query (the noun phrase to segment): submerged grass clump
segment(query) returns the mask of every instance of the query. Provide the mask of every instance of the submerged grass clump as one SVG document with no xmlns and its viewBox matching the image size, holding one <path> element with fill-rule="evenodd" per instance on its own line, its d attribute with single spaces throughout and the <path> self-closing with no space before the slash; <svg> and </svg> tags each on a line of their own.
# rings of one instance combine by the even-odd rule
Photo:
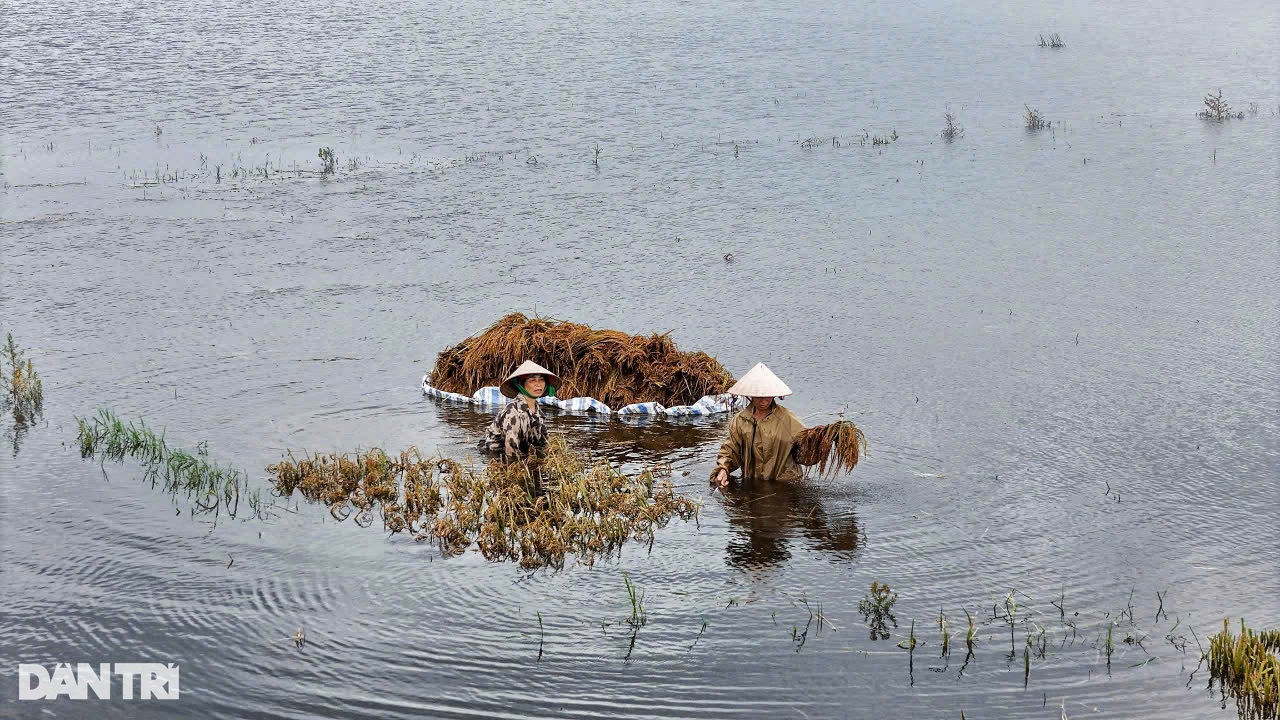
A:
<svg viewBox="0 0 1280 720">
<path fill-rule="evenodd" d="M 1216 94 L 1212 93 L 1206 94 L 1203 101 L 1203 108 L 1196 116 L 1208 121 L 1221 122 L 1231 119 L 1244 119 L 1244 112 L 1235 110 L 1223 99 L 1223 92 L 1219 88 Z"/>
<path fill-rule="evenodd" d="M 809 428 L 801 432 L 795 440 L 797 462 L 808 466 L 817 465 L 819 477 L 831 477 L 843 471 L 853 469 L 865 453 L 867 442 L 864 434 L 852 421 L 840 420 L 834 423 Z"/>
<path fill-rule="evenodd" d="M 1040 34 L 1038 40 L 1038 46 L 1044 48 L 1060 49 L 1066 46 L 1065 41 L 1061 38 L 1060 34 L 1055 32 L 1047 36 Z"/>
<path fill-rule="evenodd" d="M 1242 618 L 1238 637 L 1230 634 L 1228 620 L 1224 619 L 1222 632 L 1210 637 L 1209 651 L 1206 655 L 1211 675 L 1210 689 L 1216 681 L 1220 686 L 1223 698 L 1235 697 L 1240 717 L 1251 720 L 1280 717 L 1280 661 L 1275 653 L 1280 652 L 1280 629 L 1257 633 L 1247 628 Z"/>
<path fill-rule="evenodd" d="M 948 108 L 944 115 L 944 127 L 941 133 L 941 137 L 947 141 L 951 142 L 963 136 L 964 132 L 964 128 L 960 126 L 956 117 Z"/>
<path fill-rule="evenodd" d="M 892 144 L 899 139 L 899 135 L 897 134 L 896 129 L 886 136 L 871 136 L 870 141 L 873 146 L 880 146 Z"/>
<path fill-rule="evenodd" d="M 723 393 L 735 380 L 716 359 L 702 352 L 679 352 L 668 334 L 636 336 L 613 330 L 595 330 L 585 325 L 513 313 L 500 319 L 485 331 L 439 353 L 430 378 L 431 385 L 445 391 L 470 395 L 482 386 L 499 384 L 521 361 L 532 360 L 559 374 L 563 381 L 556 394 L 562 397 L 591 396 L 613 408 L 639 402 L 656 401 L 668 406 L 692 404 L 703 396 Z"/>
<path fill-rule="evenodd" d="M 102 408 L 93 419 L 76 417 L 80 450 L 83 458 L 97 457 L 118 462 L 130 457 L 140 462 L 145 469 L 144 480 L 150 480 L 153 487 L 162 484 L 164 490 L 172 494 L 183 492 L 192 502 L 191 514 L 219 513 L 224 510 L 234 518 L 239 507 L 240 498 L 247 485 L 247 477 L 240 471 L 208 461 L 206 448 L 201 443 L 195 454 L 167 446 L 163 432 L 157 433 L 143 421 L 124 423 L 111 410 Z M 257 513 L 260 505 L 254 494 L 251 504 Z"/>
<path fill-rule="evenodd" d="M 297 460 L 292 456 L 269 467 L 278 493 L 286 498 L 296 489 L 308 500 L 327 504 L 333 517 L 341 520 L 355 514 L 358 524 L 371 525 L 375 509 L 381 512 L 385 529 L 393 533 L 408 532 L 417 540 L 432 540 L 447 555 L 459 555 L 474 543 L 485 559 L 516 561 L 522 568 L 563 567 L 566 555 L 573 554 L 584 565 L 619 551 L 628 540 L 653 543 L 655 532 L 674 515 L 686 520 L 697 515 L 698 504 L 676 493 L 669 478 L 658 478 L 655 469 L 628 476 L 606 462 L 590 463 L 586 457 L 569 449 L 563 436 L 553 434 L 545 457 L 527 462 L 500 463 L 496 461 L 479 468 L 444 458 L 425 459 L 416 448 L 392 457 L 378 449 L 352 455 L 316 455 Z"/>
<path fill-rule="evenodd" d="M 8 333 L 6 345 L 0 350 L 0 373 L 4 380 L 3 394 L 0 398 L 0 406 L 12 410 L 15 424 L 24 425 L 37 419 L 43 412 L 43 392 L 42 381 L 34 368 L 31 360 L 25 357 L 25 352 L 18 347 L 11 333 Z"/>
<path fill-rule="evenodd" d="M 899 596 L 886 584 L 881 584 L 873 580 L 868 594 L 861 600 L 858 607 L 869 627 L 871 640 L 888 639 L 890 635 L 888 628 L 890 622 L 895 629 L 898 621 L 891 609 Z"/>
<path fill-rule="evenodd" d="M 353 456 L 337 454 L 307 456 L 298 461 L 291 452 L 287 459 L 267 469 L 275 475 L 275 488 L 281 496 L 288 497 L 297 489 L 307 500 L 325 503 L 335 519 L 344 520 L 354 514 L 356 523 L 366 527 L 372 524 L 374 510 L 380 510 L 388 527 L 398 531 L 407 530 L 420 531 L 424 515 L 434 515 L 441 502 L 438 489 L 432 494 L 429 482 L 424 485 L 422 478 L 431 476 L 436 462 L 423 458 L 416 449 L 411 449 L 393 458 L 379 448 Z"/>
<path fill-rule="evenodd" d="M 1034 132 L 1049 127 L 1050 123 L 1044 115 L 1037 109 L 1033 109 L 1028 106 L 1024 105 L 1024 123 L 1027 130 Z"/>
<path fill-rule="evenodd" d="M 632 627 L 639 627 L 647 624 L 647 613 L 644 606 L 644 592 L 632 583 L 628 575 L 624 572 L 623 574 L 624 582 L 631 608 L 631 614 L 627 621 Z"/>
<path fill-rule="evenodd" d="M 322 166 L 321 173 L 328 175 L 335 174 L 337 166 L 337 158 L 332 148 L 328 147 L 321 147 L 318 152 L 318 156 L 321 161 Z"/>
</svg>

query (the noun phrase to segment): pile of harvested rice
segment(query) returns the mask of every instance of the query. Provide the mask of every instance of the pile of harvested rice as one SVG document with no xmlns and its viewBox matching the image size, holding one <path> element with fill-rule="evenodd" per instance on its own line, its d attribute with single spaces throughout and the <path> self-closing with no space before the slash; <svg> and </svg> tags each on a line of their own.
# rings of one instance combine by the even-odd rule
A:
<svg viewBox="0 0 1280 720">
<path fill-rule="evenodd" d="M 520 363 L 530 359 L 559 374 L 563 381 L 556 394 L 563 398 L 590 396 L 614 409 L 638 402 L 656 401 L 668 406 L 693 404 L 703 396 L 723 393 L 735 380 L 716 359 L 702 352 L 680 352 L 668 335 L 635 336 L 612 330 L 595 330 L 585 325 L 510 313 L 483 332 L 439 353 L 429 383 L 440 390 L 468 395 L 484 386 L 497 385 Z"/>
<path fill-rule="evenodd" d="M 268 468 L 279 494 L 287 498 L 296 489 L 308 500 L 327 504 L 333 516 L 341 520 L 355 514 L 357 524 L 370 525 L 377 509 L 387 531 L 409 533 L 417 540 L 432 540 L 447 555 L 459 555 L 474 543 L 486 559 L 516 561 L 522 568 L 563 567 L 566 555 L 572 554 L 583 564 L 592 565 L 597 558 L 619 552 L 628 539 L 653 543 L 655 532 L 674 515 L 686 520 L 697 515 L 698 504 L 676 493 L 669 477 L 658 478 L 659 469 L 628 476 L 605 462 L 590 463 L 583 455 L 570 450 L 562 435 L 552 435 L 545 458 L 524 463 L 491 463 L 482 469 L 441 458 L 427 460 L 414 448 L 394 458 L 377 449 L 356 456 L 326 455 L 296 460 L 292 457 Z"/>
<path fill-rule="evenodd" d="M 808 466 L 817 465 L 819 477 L 831 477 L 845 470 L 852 470 L 866 451 L 866 438 L 862 431 L 851 421 L 841 420 L 834 423 L 809 428 L 801 432 L 796 439 L 795 457 L 800 464 Z"/>
</svg>

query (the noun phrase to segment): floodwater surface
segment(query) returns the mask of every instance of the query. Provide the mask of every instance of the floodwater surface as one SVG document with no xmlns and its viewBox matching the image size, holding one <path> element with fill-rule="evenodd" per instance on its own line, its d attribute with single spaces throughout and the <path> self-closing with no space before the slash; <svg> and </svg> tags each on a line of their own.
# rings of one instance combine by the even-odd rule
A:
<svg viewBox="0 0 1280 720">
<path fill-rule="evenodd" d="M 1009 6 L 991 2 L 719 3 L 111 3 L 7 1 L 0 5 L 0 332 L 12 332 L 45 379 L 44 420 L 23 430 L 4 417 L 0 472 L 0 716 L 117 717 L 705 717 L 1231 718 L 1196 669 L 1200 644 L 1228 617 L 1280 627 L 1280 282 L 1276 4 L 1239 1 Z M 558 414 L 549 423 L 579 446 L 628 465 L 668 461 L 682 490 L 704 502 L 698 522 L 676 522 L 607 563 L 531 573 L 332 519 L 323 507 L 279 499 L 268 518 L 206 521 L 142 481 L 138 466 L 81 460 L 73 420 L 104 407 L 165 429 L 168 442 L 246 470 L 255 489 L 285 452 L 418 447 L 462 458 L 471 453 L 487 416 L 425 400 L 418 385 L 439 351 L 516 309 L 634 333 L 669 332 L 682 349 L 713 353 L 736 375 L 764 360 L 796 391 L 785 403 L 811 425 L 845 414 L 866 432 L 871 452 L 850 476 L 793 487 L 705 487 L 727 420 L 627 422 Z M 18 701 L 17 663 L 172 662 L 182 669 L 178 702 Z M 872 641 L 858 605 L 876 580 L 899 592 L 890 640 Z M 1245 117 L 1215 124 L 1196 118 L 1204 93 L 1219 90 Z M 633 633 L 624 576 L 643 591 L 647 623 Z M 965 131 L 951 143 L 939 136 L 948 107 Z M 1046 115 L 1051 128 L 1025 130 L 1026 105 Z M 1068 46 L 1038 48 L 1037 35 L 1054 31 Z M 334 150 L 335 173 L 319 175 L 323 147 Z M 978 639 L 966 663 L 966 609 Z M 954 637 L 942 658 L 940 612 Z"/>
</svg>

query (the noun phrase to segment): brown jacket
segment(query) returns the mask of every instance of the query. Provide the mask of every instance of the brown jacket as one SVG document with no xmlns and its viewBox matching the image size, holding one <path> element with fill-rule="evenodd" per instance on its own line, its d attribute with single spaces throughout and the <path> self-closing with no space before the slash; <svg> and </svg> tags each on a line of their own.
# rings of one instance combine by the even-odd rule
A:
<svg viewBox="0 0 1280 720">
<path fill-rule="evenodd" d="M 729 438 L 722 444 L 718 454 L 716 468 L 725 468 L 730 474 L 741 467 L 744 478 L 784 481 L 795 481 L 803 478 L 803 472 L 793 455 L 795 437 L 806 428 L 793 413 L 775 402 L 771 411 L 765 418 L 757 423 L 754 418 L 753 408 L 749 406 L 735 415 L 730 424 Z"/>
</svg>

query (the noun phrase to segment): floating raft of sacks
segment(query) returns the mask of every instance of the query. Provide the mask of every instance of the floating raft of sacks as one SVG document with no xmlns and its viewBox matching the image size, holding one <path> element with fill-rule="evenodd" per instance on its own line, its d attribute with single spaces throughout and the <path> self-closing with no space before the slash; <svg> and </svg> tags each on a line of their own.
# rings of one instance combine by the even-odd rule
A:
<svg viewBox="0 0 1280 720">
<path fill-rule="evenodd" d="M 701 397 L 695 404 L 667 407 L 655 401 L 629 404 L 615 410 L 592 397 L 577 397 L 565 400 L 555 397 L 544 397 L 537 400 L 540 405 L 557 407 L 563 410 L 604 414 L 637 415 L 698 416 L 729 412 L 741 408 L 744 403 L 728 393 Z M 470 404 L 489 409 L 499 407 L 511 400 L 501 395 L 498 386 L 488 386 L 481 388 L 470 396 L 443 391 L 430 385 L 430 375 L 425 375 L 422 381 L 422 389 L 427 396 L 443 401 Z"/>
<path fill-rule="evenodd" d="M 726 391 L 734 379 L 716 359 L 702 352 L 680 352 L 668 335 L 635 336 L 612 330 L 595 330 L 585 325 L 513 313 L 502 318 L 483 332 L 439 353 L 434 371 L 423 378 L 422 388 L 429 397 L 490 407 L 506 403 L 497 387 L 512 369 L 529 359 L 558 373 L 563 380 L 556 397 L 540 398 L 539 403 L 573 411 L 645 415 L 691 416 L 728 412 L 740 406 Z"/>
</svg>

